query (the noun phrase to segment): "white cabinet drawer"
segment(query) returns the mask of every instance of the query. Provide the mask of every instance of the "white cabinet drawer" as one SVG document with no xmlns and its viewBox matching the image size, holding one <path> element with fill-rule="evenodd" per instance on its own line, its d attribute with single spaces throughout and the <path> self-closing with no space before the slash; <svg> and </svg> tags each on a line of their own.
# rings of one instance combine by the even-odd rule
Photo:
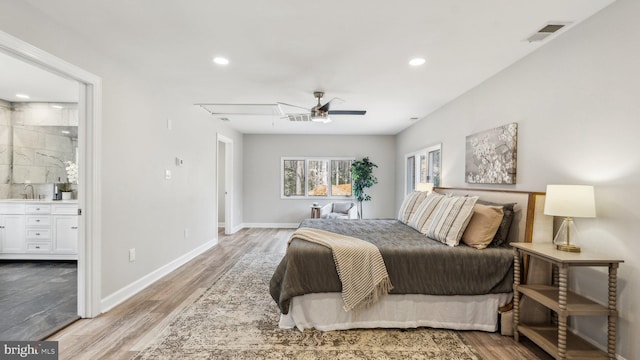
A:
<svg viewBox="0 0 640 360">
<path fill-rule="evenodd" d="M 11 204 L 1 203 L 0 206 L 0 214 L 25 214 L 25 205 L 23 204 Z"/>
<path fill-rule="evenodd" d="M 51 231 L 48 229 L 27 229 L 26 234 L 27 232 L 27 239 L 32 240 L 39 240 L 37 239 L 49 240 L 51 237 Z"/>
<path fill-rule="evenodd" d="M 51 212 L 51 205 L 39 204 L 35 204 L 33 205 L 26 205 L 26 214 L 50 214 Z"/>
<path fill-rule="evenodd" d="M 44 216 L 30 215 L 26 217 L 26 225 L 29 226 L 49 226 L 50 224 L 51 217 L 48 215 Z"/>
<path fill-rule="evenodd" d="M 47 252 L 47 253 L 51 251 L 51 243 L 45 243 L 47 242 L 39 243 L 33 243 L 29 242 L 28 244 L 27 242 L 27 247 L 26 251 L 29 252 L 35 253 L 40 252 Z"/>
<path fill-rule="evenodd" d="M 78 207 L 77 205 L 60 205 L 56 204 L 52 206 L 52 214 L 61 215 L 77 215 Z"/>
</svg>

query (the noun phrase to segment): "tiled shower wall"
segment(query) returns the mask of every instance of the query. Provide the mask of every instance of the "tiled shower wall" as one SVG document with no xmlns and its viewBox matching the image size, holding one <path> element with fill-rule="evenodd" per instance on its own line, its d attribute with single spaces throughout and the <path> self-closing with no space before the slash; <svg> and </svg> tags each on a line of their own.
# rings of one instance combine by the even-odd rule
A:
<svg viewBox="0 0 640 360">
<path fill-rule="evenodd" d="M 64 104 L 62 109 L 52 107 L 50 103 L 10 103 L 0 100 L 0 198 L 22 198 L 25 193 L 25 184 L 31 183 L 36 193 L 48 199 L 52 197 L 54 183 L 66 181 L 65 161 L 76 161 L 77 137 L 73 137 L 61 133 L 61 126 L 77 126 L 77 106 L 73 104 Z"/>
</svg>

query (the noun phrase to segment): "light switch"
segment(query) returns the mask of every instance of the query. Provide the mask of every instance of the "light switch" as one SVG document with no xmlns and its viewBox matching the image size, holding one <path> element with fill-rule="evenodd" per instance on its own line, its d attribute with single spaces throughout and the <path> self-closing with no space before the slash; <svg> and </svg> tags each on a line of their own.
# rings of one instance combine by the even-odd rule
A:
<svg viewBox="0 0 640 360">
<path fill-rule="evenodd" d="M 165 169 L 165 180 L 170 180 L 171 178 L 171 171 L 169 169 Z"/>
</svg>

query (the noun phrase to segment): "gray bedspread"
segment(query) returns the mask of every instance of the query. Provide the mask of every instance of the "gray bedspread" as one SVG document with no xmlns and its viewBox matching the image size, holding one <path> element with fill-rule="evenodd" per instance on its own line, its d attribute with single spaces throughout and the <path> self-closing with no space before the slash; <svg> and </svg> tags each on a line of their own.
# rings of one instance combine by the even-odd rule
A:
<svg viewBox="0 0 640 360">
<path fill-rule="evenodd" d="M 451 247 L 428 238 L 412 228 L 396 220 L 338 220 L 310 219 L 304 221 L 300 226 L 320 229 L 354 237 L 371 242 L 379 248 L 382 255 L 394 288 L 390 294 L 463 295 L 476 295 L 492 293 L 507 293 L 512 291 L 513 281 L 513 252 L 510 248 L 501 247 L 479 250 L 463 245 Z M 287 314 L 291 298 L 309 293 L 341 292 L 341 285 L 330 249 L 323 246 L 298 239 L 293 239 L 270 281 L 270 292 L 283 314 Z"/>
</svg>

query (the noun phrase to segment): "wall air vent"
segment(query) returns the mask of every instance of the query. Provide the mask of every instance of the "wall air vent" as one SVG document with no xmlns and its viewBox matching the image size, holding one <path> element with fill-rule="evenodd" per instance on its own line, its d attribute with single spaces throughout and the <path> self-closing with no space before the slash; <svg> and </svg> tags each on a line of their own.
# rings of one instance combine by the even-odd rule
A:
<svg viewBox="0 0 640 360">
<path fill-rule="evenodd" d="M 526 41 L 531 42 L 536 42 L 541 41 L 545 39 L 569 24 L 568 22 L 556 22 L 552 23 L 549 23 L 545 25 L 533 34 L 526 39 Z"/>
</svg>

